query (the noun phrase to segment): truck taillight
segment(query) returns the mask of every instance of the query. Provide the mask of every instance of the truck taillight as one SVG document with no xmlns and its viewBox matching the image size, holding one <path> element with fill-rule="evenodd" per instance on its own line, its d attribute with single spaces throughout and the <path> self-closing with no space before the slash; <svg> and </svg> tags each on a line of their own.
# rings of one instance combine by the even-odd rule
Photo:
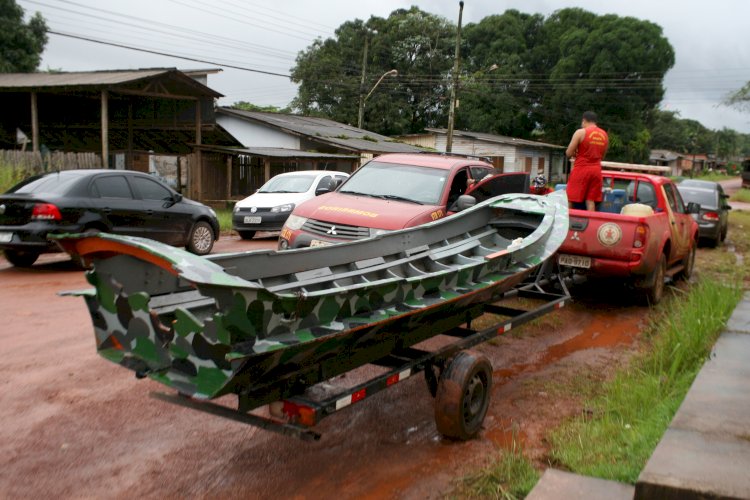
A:
<svg viewBox="0 0 750 500">
<path fill-rule="evenodd" d="M 702 218 L 705 220 L 710 221 L 718 221 L 719 219 L 719 214 L 716 212 L 709 211 L 702 214 Z"/>
<path fill-rule="evenodd" d="M 648 235 L 648 227 L 642 224 L 638 224 L 635 229 L 635 233 L 634 238 L 633 247 L 638 248 L 643 248 L 646 243 Z"/>
<path fill-rule="evenodd" d="M 54 220 L 58 221 L 62 219 L 62 217 L 58 207 L 53 204 L 45 203 L 38 203 L 33 206 L 31 220 Z"/>
<path fill-rule="evenodd" d="M 284 400 L 283 403 L 283 414 L 291 421 L 307 426 L 314 426 L 317 422 L 316 410 L 308 406 Z"/>
</svg>

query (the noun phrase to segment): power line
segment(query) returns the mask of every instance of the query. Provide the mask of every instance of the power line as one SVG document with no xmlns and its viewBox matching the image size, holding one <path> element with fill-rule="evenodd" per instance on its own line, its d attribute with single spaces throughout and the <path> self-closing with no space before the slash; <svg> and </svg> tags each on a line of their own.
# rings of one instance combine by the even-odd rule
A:
<svg viewBox="0 0 750 500">
<path fill-rule="evenodd" d="M 291 78 L 291 75 L 272 72 L 246 67 L 212 61 L 204 59 L 195 58 L 184 56 L 153 50 L 135 47 L 113 42 L 104 41 L 78 35 L 50 30 L 48 28 L 47 33 L 94 43 L 106 45 L 163 56 L 186 60 L 196 62 L 208 64 L 245 71 L 262 74 Z"/>
</svg>

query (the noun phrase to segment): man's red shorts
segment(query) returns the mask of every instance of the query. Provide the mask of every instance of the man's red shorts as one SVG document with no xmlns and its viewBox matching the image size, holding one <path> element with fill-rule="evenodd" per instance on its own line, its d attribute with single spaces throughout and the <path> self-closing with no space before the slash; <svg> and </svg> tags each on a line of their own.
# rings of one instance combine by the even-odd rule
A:
<svg viewBox="0 0 750 500">
<path fill-rule="evenodd" d="M 566 190 L 569 202 L 574 202 L 579 203 L 588 200 L 596 202 L 602 201 L 602 179 L 601 168 L 597 167 L 584 166 L 580 167 L 573 167 L 572 171 L 568 180 Z"/>
</svg>

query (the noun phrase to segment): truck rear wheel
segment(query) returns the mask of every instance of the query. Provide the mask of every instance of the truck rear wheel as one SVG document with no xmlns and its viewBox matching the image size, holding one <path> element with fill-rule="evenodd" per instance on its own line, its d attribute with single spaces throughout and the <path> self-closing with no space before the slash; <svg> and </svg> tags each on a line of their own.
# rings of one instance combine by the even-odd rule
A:
<svg viewBox="0 0 750 500">
<path fill-rule="evenodd" d="M 691 277 L 693 272 L 696 254 L 697 242 L 692 242 L 687 254 L 683 260 L 683 270 L 680 272 L 679 277 L 681 279 L 687 280 Z"/>
<path fill-rule="evenodd" d="M 649 303 L 649 304 L 654 305 L 659 303 L 663 297 L 664 291 L 664 286 L 666 271 L 666 257 L 663 253 L 659 259 L 656 267 L 653 272 L 654 276 L 653 282 L 650 287 L 645 289 L 645 297 Z"/>
<path fill-rule="evenodd" d="M 460 351 L 442 373 L 438 384 L 435 402 L 435 418 L 438 431 L 447 438 L 462 440 L 472 439 L 480 430 L 488 408 L 492 381 L 492 367 L 488 359 L 483 355 L 470 351 Z"/>
</svg>

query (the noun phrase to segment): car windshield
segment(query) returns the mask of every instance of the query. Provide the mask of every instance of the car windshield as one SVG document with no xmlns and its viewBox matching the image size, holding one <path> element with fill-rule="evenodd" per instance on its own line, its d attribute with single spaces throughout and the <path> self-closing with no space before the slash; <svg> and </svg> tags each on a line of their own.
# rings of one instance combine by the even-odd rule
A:
<svg viewBox="0 0 750 500">
<path fill-rule="evenodd" d="M 14 193 L 18 194 L 29 193 L 61 194 L 65 193 L 71 184 L 81 178 L 77 175 L 73 175 L 60 172 L 56 173 L 33 177 L 25 180 L 11 188 L 7 193 Z"/>
<path fill-rule="evenodd" d="M 411 165 L 396 164 L 371 161 L 362 167 L 345 182 L 339 192 L 425 204 L 434 205 L 439 204 L 449 172 L 445 170 Z"/>
<path fill-rule="evenodd" d="M 685 203 L 693 202 L 697 203 L 706 208 L 717 208 L 716 192 L 712 190 L 691 188 L 678 187 L 680 193 Z"/>
<path fill-rule="evenodd" d="M 286 176 L 276 176 L 270 180 L 260 188 L 258 192 L 263 193 L 299 193 L 306 192 L 310 187 L 315 178 L 314 176 L 291 175 Z"/>
</svg>

